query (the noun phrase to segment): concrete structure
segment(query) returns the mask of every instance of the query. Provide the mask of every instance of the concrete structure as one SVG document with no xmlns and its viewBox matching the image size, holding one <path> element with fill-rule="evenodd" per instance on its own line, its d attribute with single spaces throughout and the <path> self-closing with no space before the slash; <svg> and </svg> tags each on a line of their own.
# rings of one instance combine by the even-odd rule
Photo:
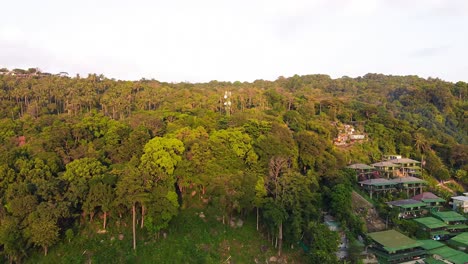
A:
<svg viewBox="0 0 468 264">
<path fill-rule="evenodd" d="M 375 193 L 379 193 L 383 192 L 385 193 L 391 191 L 395 191 L 396 189 L 396 185 L 395 183 L 391 181 L 386 179 L 379 178 L 377 179 L 371 179 L 359 182 L 360 186 L 365 190 L 369 192 L 370 198 L 372 198 L 374 192 Z"/>
<path fill-rule="evenodd" d="M 468 213 L 468 196 L 456 196 L 451 198 L 452 201 L 450 203 L 452 206 L 453 210 L 457 211 L 460 210 L 464 213 Z"/>
<path fill-rule="evenodd" d="M 360 163 L 356 163 L 348 166 L 346 167 L 356 171 L 358 179 L 361 178 L 368 179 L 372 177 L 370 176 L 374 173 L 375 169 L 374 167 L 364 164 Z"/>
</svg>

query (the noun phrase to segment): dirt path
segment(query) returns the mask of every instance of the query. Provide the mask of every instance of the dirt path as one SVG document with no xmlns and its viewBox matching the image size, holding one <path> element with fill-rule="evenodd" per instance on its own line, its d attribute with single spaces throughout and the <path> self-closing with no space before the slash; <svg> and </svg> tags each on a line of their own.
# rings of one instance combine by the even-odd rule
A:
<svg viewBox="0 0 468 264">
<path fill-rule="evenodd" d="M 455 193 L 455 191 L 454 191 L 448 187 L 444 185 L 447 183 L 450 183 L 451 182 L 456 184 L 457 183 L 453 180 L 448 180 L 450 181 L 445 181 L 437 184 L 436 186 L 439 186 L 444 189 L 452 193 Z"/>
<path fill-rule="evenodd" d="M 357 214 L 363 216 L 363 220 L 365 220 L 368 232 L 373 232 L 385 230 L 386 226 L 384 220 L 380 218 L 374 206 L 360 195 L 357 192 L 353 191 L 352 195 L 352 199 L 353 211 Z M 367 214 L 364 213 L 367 212 Z"/>
</svg>

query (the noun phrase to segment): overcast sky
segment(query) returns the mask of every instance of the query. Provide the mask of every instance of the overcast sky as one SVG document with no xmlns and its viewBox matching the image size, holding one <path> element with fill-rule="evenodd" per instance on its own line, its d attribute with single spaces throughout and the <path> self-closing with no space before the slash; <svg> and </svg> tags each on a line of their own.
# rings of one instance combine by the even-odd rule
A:
<svg viewBox="0 0 468 264">
<path fill-rule="evenodd" d="M 224 81 L 252 81 L 256 79 L 274 80 L 279 76 L 289 77 L 295 74 L 327 74 L 335 78 L 343 76 L 358 77 L 370 72 L 399 75 L 418 75 L 422 77 L 438 77 L 449 81 L 468 80 L 468 0 L 266 0 L 262 1 L 250 0 L 223 1 L 219 0 L 82 0 L 78 1 L 56 0 L 25 0 L 21 1 L 2 1 L 0 20 L 0 67 L 15 68 L 38 67 L 44 71 L 55 73 L 64 71 L 75 74 L 101 73 L 110 78 L 135 80 L 143 78 L 172 82 L 195 82 L 215 80 Z"/>
</svg>

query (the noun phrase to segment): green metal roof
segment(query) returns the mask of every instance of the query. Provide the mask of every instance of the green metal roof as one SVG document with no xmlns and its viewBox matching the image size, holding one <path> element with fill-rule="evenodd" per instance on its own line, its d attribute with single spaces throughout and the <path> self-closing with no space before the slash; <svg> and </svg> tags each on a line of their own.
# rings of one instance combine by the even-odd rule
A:
<svg viewBox="0 0 468 264">
<path fill-rule="evenodd" d="M 388 230 L 386 231 L 376 232 L 367 234 L 371 237 L 372 241 L 373 240 L 377 243 L 383 246 L 383 247 L 387 252 L 392 253 L 397 252 L 395 251 L 418 247 L 422 245 L 422 243 L 412 239 L 394 230 Z"/>
<path fill-rule="evenodd" d="M 468 254 L 465 253 L 451 248 L 447 246 L 445 246 L 440 248 L 434 249 L 429 251 L 430 254 L 437 255 L 443 258 L 444 259 L 456 264 L 463 264 L 467 262 L 468 262 Z"/>
<path fill-rule="evenodd" d="M 449 225 L 448 224 L 447 229 L 464 229 L 468 228 L 468 225 L 464 224 L 459 224 L 455 225 Z"/>
<path fill-rule="evenodd" d="M 446 259 L 455 264 L 466 264 L 468 261 L 468 254 L 461 252 L 461 253 L 454 256 L 449 257 Z"/>
<path fill-rule="evenodd" d="M 431 199 L 422 199 L 422 201 L 426 203 L 437 202 L 445 202 L 445 199 L 441 198 L 435 198 Z"/>
<path fill-rule="evenodd" d="M 466 218 L 458 213 L 457 213 L 453 211 L 441 211 L 437 212 L 432 212 L 433 215 L 438 218 L 444 221 L 444 222 L 461 221 L 466 221 Z"/>
<path fill-rule="evenodd" d="M 431 257 L 427 258 L 425 258 L 424 261 L 426 264 L 446 264 L 446 262 L 439 260 L 437 260 Z"/>
<path fill-rule="evenodd" d="M 413 219 L 413 220 L 429 229 L 433 229 L 437 228 L 446 227 L 447 225 L 447 224 L 440 220 L 436 218 L 432 217 L 425 217 L 421 218 Z"/>
<path fill-rule="evenodd" d="M 450 239 L 449 242 L 455 242 L 462 245 L 467 246 L 468 246 L 468 232 L 464 232 Z"/>
<path fill-rule="evenodd" d="M 445 246 L 444 244 L 438 241 L 432 240 L 433 239 L 429 239 L 425 240 L 417 240 L 422 243 L 421 247 L 427 250 L 430 250 L 438 248 Z"/>
<path fill-rule="evenodd" d="M 428 253 L 438 255 L 444 258 L 451 257 L 449 256 L 454 256 L 462 252 L 459 251 L 446 246 L 442 247 L 436 248 L 428 251 L 430 252 Z"/>
</svg>

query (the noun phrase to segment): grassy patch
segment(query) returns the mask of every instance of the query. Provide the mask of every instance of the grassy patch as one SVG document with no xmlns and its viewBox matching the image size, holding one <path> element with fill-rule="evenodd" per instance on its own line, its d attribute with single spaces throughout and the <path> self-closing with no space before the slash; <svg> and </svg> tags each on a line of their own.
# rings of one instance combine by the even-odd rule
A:
<svg viewBox="0 0 468 264">
<path fill-rule="evenodd" d="M 241 228 L 232 228 L 216 220 L 216 215 L 205 212 L 205 219 L 200 218 L 197 214 L 200 210 L 194 209 L 185 209 L 171 223 L 169 229 L 165 231 L 167 235 L 165 239 L 161 234 L 159 238 L 137 227 L 137 252 L 132 250 L 132 236 L 130 226 L 125 227 L 112 225 L 107 234 L 97 234 L 98 224 L 94 225 L 90 224 L 70 242 L 62 242 L 51 249 L 47 257 L 42 256 L 39 249 L 28 259 L 27 263 L 84 263 L 88 261 L 95 263 L 106 263 L 110 262 L 119 263 L 255 263 L 256 259 L 260 264 L 270 257 L 276 255 L 276 250 L 255 230 L 255 218 L 247 219 Z M 298 248 L 294 249 L 285 248 L 284 256 L 289 263 L 304 263 L 301 252 Z M 124 235 L 123 240 L 119 240 L 119 233 Z M 262 253 L 261 247 L 266 246 L 267 250 Z"/>
</svg>

